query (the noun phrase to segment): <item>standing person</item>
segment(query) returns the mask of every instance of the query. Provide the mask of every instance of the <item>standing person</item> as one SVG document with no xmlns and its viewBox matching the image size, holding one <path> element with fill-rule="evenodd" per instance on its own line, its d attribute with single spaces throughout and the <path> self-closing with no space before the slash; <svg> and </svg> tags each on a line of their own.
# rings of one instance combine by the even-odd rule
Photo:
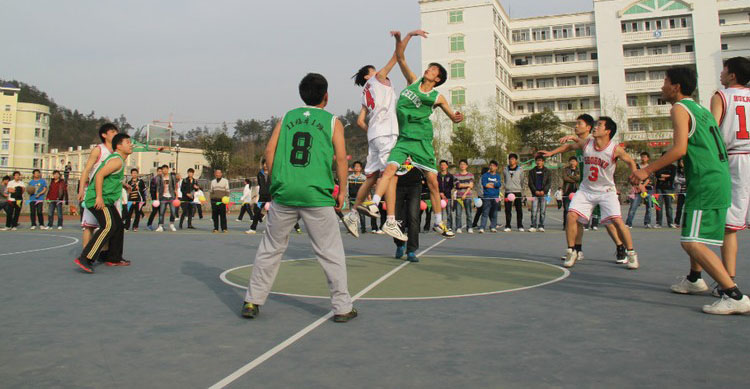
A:
<svg viewBox="0 0 750 389">
<path fill-rule="evenodd" d="M 468 161 L 462 158 L 459 162 L 459 172 L 454 175 L 456 182 L 456 216 L 456 233 L 462 233 L 462 211 L 464 211 L 466 216 L 465 216 L 467 232 L 471 234 L 473 233 L 472 222 L 472 217 L 473 199 L 474 195 L 473 191 L 474 185 L 474 175 L 468 171 Z"/>
<path fill-rule="evenodd" d="M 558 188 L 554 194 L 555 201 L 556 201 L 557 208 L 559 211 L 562 207 L 562 203 L 563 197 L 562 187 L 558 187 Z"/>
<path fill-rule="evenodd" d="M 27 187 L 30 195 L 29 197 L 30 213 L 31 225 L 30 229 L 32 230 L 36 229 L 36 223 L 38 219 L 40 229 L 45 230 L 49 229 L 44 223 L 44 203 L 48 189 L 47 182 L 41 177 L 41 173 L 39 169 L 34 169 L 32 174 L 33 174 L 32 180 L 29 182 Z"/>
<path fill-rule="evenodd" d="M 571 150 L 583 149 L 584 171 L 588 173 L 583 180 L 570 205 L 566 231 L 567 246 L 566 257 L 563 266 L 569 268 L 574 266 L 579 256 L 579 251 L 576 246 L 578 230 L 590 218 L 595 206 L 599 205 L 602 211 L 603 224 L 613 223 L 626 246 L 627 268 L 633 270 L 639 267 L 638 256 L 634 250 L 632 237 L 629 230 L 622 221 L 620 204 L 616 189 L 614 178 L 616 167 L 616 160 L 620 159 L 630 166 L 631 171 L 635 172 L 637 168 L 636 164 L 625 150 L 612 140 L 617 132 L 617 125 L 610 117 L 600 117 L 598 123 L 590 137 L 580 139 L 576 137 L 567 137 L 562 140 L 575 139 L 576 143 L 564 145 L 550 152 L 542 152 L 543 156 L 548 157 Z"/>
<path fill-rule="evenodd" d="M 446 202 L 446 206 L 442 211 L 443 219 L 446 223 L 449 230 L 453 230 L 453 210 L 454 206 L 452 196 L 453 198 L 453 192 L 455 185 L 455 177 L 448 171 L 449 165 L 447 160 L 441 160 L 439 164 L 440 170 L 438 174 L 438 185 L 440 198 Z"/>
<path fill-rule="evenodd" d="M 544 224 L 546 213 L 546 195 L 551 185 L 550 174 L 549 169 L 544 166 L 545 162 L 545 158 L 538 154 L 535 159 L 536 166 L 528 173 L 528 185 L 532 195 L 532 203 L 531 226 L 528 232 L 544 232 Z"/>
<path fill-rule="evenodd" d="M 519 232 L 524 232 L 523 221 L 523 187 L 522 183 L 524 174 L 523 169 L 518 164 L 518 155 L 514 153 L 510 153 L 508 159 L 508 164 L 503 170 L 503 180 L 505 187 L 505 219 L 506 221 L 504 231 L 509 233 L 511 230 L 512 208 L 515 208 L 516 214 L 517 228 Z M 508 197 L 512 193 L 516 198 L 511 202 Z"/>
<path fill-rule="evenodd" d="M 172 177 L 175 181 L 175 199 L 182 199 L 183 195 L 181 191 L 182 183 L 183 180 L 180 174 L 173 172 Z M 182 202 L 179 206 L 173 207 L 175 214 L 175 219 L 180 219 L 180 213 L 182 206 Z"/>
<path fill-rule="evenodd" d="M 676 173 L 675 178 L 675 190 L 677 198 L 677 203 L 674 222 L 676 227 L 680 227 L 682 222 L 682 214 L 685 201 L 685 196 L 687 188 L 686 183 L 684 166 L 684 162 L 681 157 L 678 161 Z"/>
<path fill-rule="evenodd" d="M 696 89 L 697 77 L 693 69 L 676 67 L 667 70 L 661 97 L 672 104 L 671 115 L 674 129 L 673 145 L 664 156 L 644 169 L 637 170 L 631 177 L 631 183 L 643 182 L 651 174 L 684 156 L 687 191 L 681 238 L 681 245 L 690 257 L 691 267 L 690 273 L 678 284 L 672 286 L 672 291 L 686 293 L 679 290 L 680 285 L 698 287 L 701 270 L 705 269 L 718 284 L 721 298 L 713 303 L 702 307 L 703 312 L 711 314 L 726 314 L 750 313 L 750 299 L 741 292 L 720 259 L 707 245 L 723 245 L 727 214 L 732 201 L 732 184 L 727 153 L 718 124 L 710 111 L 689 98 Z"/>
<path fill-rule="evenodd" d="M 112 140 L 113 153 L 108 156 L 100 165 L 94 173 L 93 178 L 83 200 L 86 206 L 99 222 L 100 227 L 94 234 L 80 255 L 74 262 L 85 272 L 94 273 L 93 263 L 100 255 L 105 245 L 109 246 L 106 264 L 110 266 L 130 266 L 130 261 L 123 259 L 124 235 L 124 228 L 120 214 L 118 210 L 123 188 L 122 184 L 124 177 L 125 161 L 132 152 L 132 144 L 129 136 L 123 133 L 115 136 Z"/>
<path fill-rule="evenodd" d="M 162 175 L 157 177 L 156 186 L 159 202 L 159 216 L 157 232 L 164 232 L 164 219 L 166 211 L 168 208 L 170 212 L 170 230 L 174 232 L 176 229 L 174 225 L 175 217 L 175 208 L 172 202 L 176 198 L 176 184 L 175 177 L 169 174 L 169 166 L 165 164 L 162 167 Z"/>
<path fill-rule="evenodd" d="M 6 222 L 6 227 L 14 232 L 19 226 L 18 222 L 23 202 L 23 195 L 26 185 L 21 179 L 21 175 L 19 171 L 14 171 L 12 180 L 8 182 L 7 187 L 10 199 L 8 206 L 8 216 Z"/>
<path fill-rule="evenodd" d="M 669 164 L 655 173 L 656 182 L 655 183 L 655 192 L 658 196 L 657 200 L 659 204 L 659 209 L 656 209 L 656 221 L 655 228 L 662 228 L 662 225 L 664 213 L 666 213 L 667 225 L 670 228 L 676 228 L 673 222 L 672 198 L 674 186 L 674 181 L 676 173 L 676 166 L 673 164 Z"/>
<path fill-rule="evenodd" d="M 56 169 L 53 173 L 53 178 L 49 185 L 49 190 L 47 194 L 48 208 L 48 224 L 47 228 L 50 229 L 53 227 L 53 223 L 55 212 L 56 210 L 58 215 L 57 222 L 57 230 L 63 230 L 63 206 L 64 196 L 67 191 L 67 182 L 62 180 L 60 172 Z"/>
<path fill-rule="evenodd" d="M 347 169 L 344 128 L 339 120 L 324 109 L 328 101 L 327 82 L 323 76 L 318 74 L 307 74 L 299 85 L 300 96 L 307 106 L 289 111 L 274 129 L 266 149 L 266 158 L 271 176 L 271 193 L 273 201 L 269 210 L 267 231 L 258 248 L 242 309 L 242 315 L 247 318 L 255 318 L 270 292 L 288 244 L 291 227 L 301 218 L 308 227 L 313 249 L 327 277 L 334 313 L 334 322 L 346 322 L 356 317 L 358 312 L 353 308 L 347 285 L 346 260 L 336 212 L 341 210 L 347 197 L 346 188 L 340 188 L 337 201 L 333 199 L 334 182 L 332 163 L 335 157 L 338 180 L 343 186 L 347 181 Z"/>
<path fill-rule="evenodd" d="M 250 219 L 253 220 L 253 211 L 252 206 L 253 200 L 252 181 L 248 178 L 244 179 L 245 185 L 243 188 L 243 194 L 241 198 L 242 205 L 239 216 L 235 221 L 241 222 L 246 212 Z"/>
<path fill-rule="evenodd" d="M 568 161 L 568 165 L 563 172 L 563 180 L 564 184 L 563 191 L 563 229 L 566 229 L 567 219 L 567 215 L 571 199 L 570 195 L 574 193 L 578 190 L 578 186 L 581 179 L 581 176 L 577 157 L 571 156 Z"/>
<path fill-rule="evenodd" d="M 149 187 L 149 192 L 152 202 L 159 200 L 159 195 L 158 191 L 157 186 L 158 181 L 162 174 L 162 168 L 161 166 L 157 168 L 156 172 L 151 179 Z M 147 228 L 153 231 L 154 229 L 152 226 L 154 218 L 159 214 L 159 207 L 153 207 L 152 205 L 152 210 L 147 222 Z"/>
<path fill-rule="evenodd" d="M 9 225 L 10 213 L 9 209 L 10 197 L 7 187 L 10 180 L 10 176 L 5 175 L 0 183 L 0 210 L 4 211 L 6 216 L 6 224 L 4 227 L 0 227 L 0 231 L 6 231 L 10 229 Z"/>
<path fill-rule="evenodd" d="M 402 228 L 406 231 L 408 238 L 407 243 L 398 239 L 393 239 L 397 248 L 394 258 L 401 259 L 406 252 L 406 259 L 410 262 L 419 262 L 416 252 L 419 248 L 420 216 L 420 201 L 422 189 L 422 185 L 424 177 L 420 169 L 410 168 L 404 175 L 399 175 L 396 194 L 396 217 Z"/>
<path fill-rule="evenodd" d="M 222 202 L 223 197 L 226 197 L 230 195 L 229 181 L 223 177 L 223 173 L 221 169 L 215 169 L 214 171 L 215 179 L 210 181 L 210 197 L 211 203 L 213 224 L 214 226 L 213 233 L 217 233 L 220 228 L 222 233 L 228 232 L 226 216 L 226 209 L 227 205 Z"/>
<path fill-rule="evenodd" d="M 184 220 L 187 216 L 187 229 L 196 229 L 192 224 L 193 212 L 193 208 L 192 204 L 195 198 L 196 191 L 200 189 L 194 177 L 195 170 L 193 168 L 189 168 L 187 172 L 187 178 L 182 180 L 180 191 L 182 196 L 181 199 L 181 203 L 182 213 L 180 217 L 179 228 L 182 229 Z M 245 181 L 249 183 L 249 180 Z"/>
<path fill-rule="evenodd" d="M 66 185 L 69 180 L 69 177 L 72 170 L 72 166 L 70 161 L 68 161 L 64 168 L 64 179 L 66 183 Z"/>
<path fill-rule="evenodd" d="M 483 191 L 482 204 L 483 202 L 483 209 L 480 229 L 479 230 L 479 234 L 484 233 L 487 223 L 488 217 L 490 224 L 490 232 L 497 232 L 496 226 L 497 224 L 497 209 L 499 204 L 498 201 L 500 193 L 501 181 L 501 177 L 497 172 L 499 165 L 497 161 L 491 160 L 489 166 L 489 170 L 481 176 L 481 180 Z"/>
<path fill-rule="evenodd" d="M 250 229 L 244 232 L 247 234 L 255 234 L 257 230 L 257 225 L 263 218 L 266 213 L 265 205 L 271 202 L 270 187 L 270 177 L 267 173 L 267 163 L 265 157 L 261 161 L 261 168 L 257 175 L 258 189 L 258 201 L 255 207 L 255 211 Z"/>
<path fill-rule="evenodd" d="M 128 192 L 128 203 L 126 207 L 127 212 L 124 216 L 125 220 L 124 225 L 124 230 L 130 230 L 131 226 L 131 219 L 134 214 L 134 219 L 132 223 L 132 231 L 137 233 L 141 214 L 141 208 L 145 202 L 145 185 L 142 179 L 139 178 L 139 170 L 133 167 L 130 172 L 131 176 L 125 186 Z"/>
<path fill-rule="evenodd" d="M 349 175 L 347 179 L 348 183 L 349 196 L 350 212 L 348 217 L 353 217 L 357 214 L 360 229 L 360 233 L 364 234 L 366 232 L 365 215 L 364 213 L 360 213 L 356 211 L 357 198 L 360 190 L 367 183 L 368 177 L 362 173 L 362 163 L 359 161 L 355 161 L 352 166 L 353 173 Z M 344 218 L 345 223 L 351 223 Z M 373 229 L 374 232 L 377 229 Z M 394 115 L 395 117 L 395 110 Z"/>
<path fill-rule="evenodd" d="M 630 227 L 632 227 L 634 218 L 638 208 L 643 201 L 645 203 L 646 211 L 644 218 L 644 228 L 652 228 L 651 221 L 651 197 L 653 194 L 653 184 L 655 180 L 655 176 L 653 174 L 640 183 L 634 184 L 634 190 L 639 191 L 637 192 L 634 201 L 631 202 L 626 223 Z M 640 153 L 640 158 L 641 162 L 637 165 L 639 169 L 645 169 L 649 166 L 650 154 L 644 151 Z"/>
<path fill-rule="evenodd" d="M 479 178 L 479 185 L 475 186 L 476 193 L 476 197 L 480 203 L 480 206 L 476 207 L 476 209 L 473 221 L 471 225 L 472 228 L 477 228 L 480 220 L 483 213 L 484 207 L 484 202 L 481 200 L 484 196 L 484 189 L 481 180 L 484 174 L 489 171 L 489 167 L 481 167 Z"/>
</svg>

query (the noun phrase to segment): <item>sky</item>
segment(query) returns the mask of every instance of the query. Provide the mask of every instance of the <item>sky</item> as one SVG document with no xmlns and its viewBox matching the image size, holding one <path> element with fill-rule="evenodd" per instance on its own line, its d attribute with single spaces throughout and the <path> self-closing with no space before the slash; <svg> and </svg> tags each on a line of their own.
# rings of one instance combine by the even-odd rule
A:
<svg viewBox="0 0 750 389">
<path fill-rule="evenodd" d="M 1 45 L 0 78 L 19 80 L 35 86 L 48 93 L 58 104 L 87 113 L 94 110 L 98 115 L 114 117 L 124 114 L 135 128 L 156 120 L 167 120 L 172 113 L 177 130 L 186 130 L 205 123 L 234 122 L 238 119 L 264 119 L 300 105 L 296 84 L 308 72 L 319 72 L 329 80 L 329 111 L 339 114 L 359 107 L 360 89 L 349 79 L 359 67 L 369 63 L 381 67 L 393 53 L 393 42 L 387 33 L 394 29 L 406 31 L 420 28 L 418 0 L 321 0 L 313 1 L 291 0 L 258 1 L 222 0 L 203 1 L 197 0 L 26 0 L 4 2 L 0 36 L 6 37 Z M 513 18 L 592 10 L 592 0 L 500 0 Z M 412 69 L 420 69 L 420 45 L 416 40 L 405 53 Z"/>
</svg>

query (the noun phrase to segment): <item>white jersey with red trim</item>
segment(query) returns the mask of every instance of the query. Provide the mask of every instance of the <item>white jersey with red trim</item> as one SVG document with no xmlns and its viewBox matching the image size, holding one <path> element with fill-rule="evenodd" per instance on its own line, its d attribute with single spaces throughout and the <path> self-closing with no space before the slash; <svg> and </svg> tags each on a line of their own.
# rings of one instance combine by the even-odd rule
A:
<svg viewBox="0 0 750 389">
<path fill-rule="evenodd" d="M 101 164 L 108 156 L 112 154 L 112 153 L 103 143 L 96 146 L 100 149 L 100 154 L 97 161 L 93 166 L 89 173 L 89 183 L 91 183 L 96 172 Z"/>
<path fill-rule="evenodd" d="M 368 134 L 367 132 L 368 141 L 383 136 L 393 136 L 399 134 L 399 128 L 396 113 L 397 94 L 392 85 L 386 85 L 379 81 L 376 76 L 372 76 L 366 83 L 362 93 L 362 106 L 367 107 Z"/>
<path fill-rule="evenodd" d="M 750 153 L 750 128 L 747 127 L 750 125 L 750 88 L 740 87 L 733 87 L 716 91 L 722 100 L 724 110 L 720 122 L 720 126 L 728 154 L 739 154 Z"/>
<path fill-rule="evenodd" d="M 614 175 L 616 167 L 616 160 L 614 152 L 617 146 L 616 142 L 610 141 L 608 145 L 602 150 L 597 149 L 594 137 L 592 137 L 587 140 L 583 150 L 583 160 L 584 166 L 583 175 L 584 177 L 580 189 L 586 192 L 595 193 L 608 192 L 612 192 L 616 191 Z"/>
</svg>

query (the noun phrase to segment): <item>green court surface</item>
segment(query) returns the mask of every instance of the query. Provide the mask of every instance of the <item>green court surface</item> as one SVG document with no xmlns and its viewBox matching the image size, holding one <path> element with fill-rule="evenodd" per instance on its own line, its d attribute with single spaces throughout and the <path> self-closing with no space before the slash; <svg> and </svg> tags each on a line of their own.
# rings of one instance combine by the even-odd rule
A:
<svg viewBox="0 0 750 389">
<path fill-rule="evenodd" d="M 409 263 L 364 295 L 362 299 L 419 299 L 461 297 L 498 293 L 534 287 L 561 280 L 570 273 L 559 267 L 532 261 L 502 258 L 467 256 L 426 256 L 420 258 L 420 263 Z M 273 289 L 274 293 L 288 295 L 327 298 L 329 294 L 325 277 L 322 269 L 315 259 L 282 261 Z M 404 263 L 403 261 L 385 257 L 371 256 L 356 256 L 347 258 L 349 290 L 354 295 L 387 273 Z M 222 277 L 225 281 L 235 286 L 245 288 L 253 266 L 249 265 L 227 271 Z"/>
</svg>

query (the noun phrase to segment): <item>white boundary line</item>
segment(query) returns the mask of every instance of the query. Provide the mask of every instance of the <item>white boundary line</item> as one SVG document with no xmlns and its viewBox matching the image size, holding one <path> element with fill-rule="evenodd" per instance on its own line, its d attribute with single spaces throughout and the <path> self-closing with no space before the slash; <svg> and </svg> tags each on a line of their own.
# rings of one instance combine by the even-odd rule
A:
<svg viewBox="0 0 750 389">
<path fill-rule="evenodd" d="M 45 248 L 29 250 L 21 251 L 17 252 L 5 253 L 0 254 L 0 256 L 4 256 L 30 253 L 43 251 L 50 250 L 67 247 L 76 244 L 81 241 L 77 238 L 71 237 L 58 235 L 44 234 L 39 234 L 39 236 L 43 236 L 58 237 L 68 239 L 72 239 L 73 241 L 69 243 L 61 245 Z"/>
<path fill-rule="evenodd" d="M 495 291 L 476 293 L 457 295 L 431 296 L 427 297 L 403 297 L 381 298 L 359 298 L 359 300 L 366 301 L 412 301 L 459 298 L 474 297 L 500 294 L 521 291 L 544 286 L 561 281 L 569 276 L 570 272 L 566 269 L 555 265 L 533 260 L 511 258 L 495 257 L 499 259 L 539 264 L 555 268 L 560 270 L 564 273 L 559 277 L 552 280 L 537 284 L 518 288 Z M 230 272 L 239 269 L 250 267 L 253 265 L 243 265 L 226 271 L 220 275 L 222 281 L 231 286 L 246 290 L 247 287 L 228 280 L 225 275 Z M 291 297 L 317 299 L 328 299 L 331 297 L 298 294 L 279 292 L 271 292 L 271 294 Z M 284 262 L 308 261 L 315 259 L 313 258 L 288 260 Z M 432 256 L 435 257 L 461 258 L 466 256 Z M 352 256 L 349 258 L 366 257 L 370 256 Z"/>
<path fill-rule="evenodd" d="M 236 380 L 289 346 L 321 325 L 333 316 L 333 311 L 330 311 L 320 318 L 295 334 L 285 340 L 255 359 L 234 372 L 210 387 L 210 389 L 216 389 L 223 388 L 230 384 Z M 352 302 L 356 301 L 363 295 L 384 281 L 399 270 L 411 263 L 407 261 L 393 269 L 365 288 L 356 295 L 352 297 Z M 447 239 L 442 239 L 416 255 L 419 257 L 444 242 Z"/>
</svg>

